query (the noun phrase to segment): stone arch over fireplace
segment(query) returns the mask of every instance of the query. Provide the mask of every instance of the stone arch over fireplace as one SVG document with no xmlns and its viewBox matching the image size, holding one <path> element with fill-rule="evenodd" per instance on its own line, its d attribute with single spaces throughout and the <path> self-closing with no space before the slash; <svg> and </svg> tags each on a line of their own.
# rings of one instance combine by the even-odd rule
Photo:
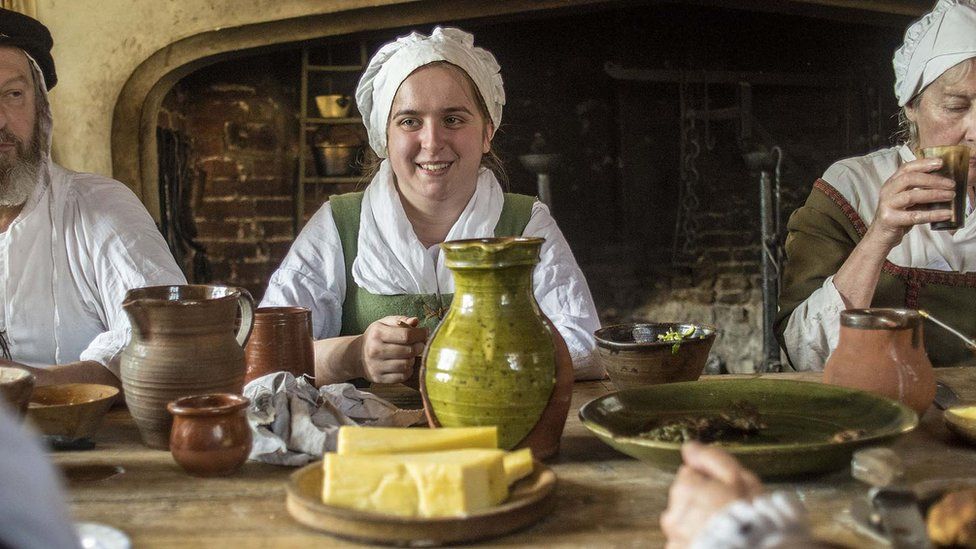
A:
<svg viewBox="0 0 976 549">
<path fill-rule="evenodd" d="M 129 78 L 121 91 L 113 113 L 111 144 L 113 177 L 129 184 L 155 218 L 159 219 L 158 177 L 156 131 L 157 119 L 163 99 L 176 83 L 186 76 L 212 64 L 303 41 L 413 25 L 421 25 L 447 21 L 494 17 L 598 3 L 593 0 L 517 0 L 501 2 L 485 2 L 478 0 L 445 0 L 433 2 L 404 2 L 385 4 L 375 1 L 350 2 L 366 6 L 335 13 L 319 14 L 228 28 L 221 28 L 187 37 L 162 48 L 140 64 Z"/>
</svg>

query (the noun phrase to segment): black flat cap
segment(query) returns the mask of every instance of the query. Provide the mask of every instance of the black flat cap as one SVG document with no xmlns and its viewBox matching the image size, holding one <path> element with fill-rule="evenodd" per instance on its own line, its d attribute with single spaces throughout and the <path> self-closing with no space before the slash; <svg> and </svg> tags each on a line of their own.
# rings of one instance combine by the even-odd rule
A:
<svg viewBox="0 0 976 549">
<path fill-rule="evenodd" d="M 11 46 L 20 48 L 36 61 L 42 71 L 48 91 L 54 87 L 57 81 L 54 62 L 51 53 L 53 42 L 50 32 L 42 23 L 26 15 L 6 9 L 0 9 L 0 46 Z"/>
</svg>

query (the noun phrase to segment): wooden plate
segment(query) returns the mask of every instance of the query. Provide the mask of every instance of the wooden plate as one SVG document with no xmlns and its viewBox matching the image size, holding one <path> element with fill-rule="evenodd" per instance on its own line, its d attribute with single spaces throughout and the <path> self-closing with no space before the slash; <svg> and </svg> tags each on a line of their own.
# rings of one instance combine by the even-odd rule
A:
<svg viewBox="0 0 976 549">
<path fill-rule="evenodd" d="M 498 506 L 464 517 L 417 518 L 396 516 L 349 509 L 325 504 L 321 501 L 322 479 L 322 465 L 319 461 L 306 466 L 291 475 L 287 488 L 286 507 L 294 519 L 305 526 L 340 537 L 368 543 L 379 543 L 413 547 L 424 547 L 472 541 L 500 536 L 531 525 L 549 513 L 554 506 L 553 493 L 556 483 L 555 473 L 536 460 L 533 472 L 512 487 L 509 499 Z"/>
</svg>

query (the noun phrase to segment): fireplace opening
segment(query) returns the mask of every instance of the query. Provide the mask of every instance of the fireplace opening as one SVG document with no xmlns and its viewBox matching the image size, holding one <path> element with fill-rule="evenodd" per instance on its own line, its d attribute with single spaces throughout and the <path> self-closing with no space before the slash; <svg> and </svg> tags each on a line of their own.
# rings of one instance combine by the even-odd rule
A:
<svg viewBox="0 0 976 549">
<path fill-rule="evenodd" d="M 805 199 L 813 182 L 833 161 L 884 146 L 895 129 L 890 58 L 905 26 L 722 7 L 655 2 L 600 5 L 590 8 L 441 22 L 470 31 L 501 63 L 508 101 L 494 144 L 504 160 L 512 193 L 540 194 L 538 170 L 519 158 L 529 154 L 553 155 L 547 171 L 553 213 L 586 274 L 604 324 L 632 319 L 700 321 L 718 325 L 723 334 L 714 347 L 711 371 L 752 371 L 760 366 L 761 324 L 759 183 L 742 158 L 745 153 L 781 147 L 782 220 Z M 382 44 L 414 29 L 429 33 L 432 24 L 293 43 L 258 53 L 248 51 L 201 69 L 180 80 L 164 98 L 158 119 L 161 223 L 191 280 L 216 281 L 243 286 L 258 298 L 304 221 L 332 194 L 363 188 L 356 159 L 362 159 L 365 141 L 354 105 L 346 106 L 360 74 L 354 70 Z"/>
</svg>

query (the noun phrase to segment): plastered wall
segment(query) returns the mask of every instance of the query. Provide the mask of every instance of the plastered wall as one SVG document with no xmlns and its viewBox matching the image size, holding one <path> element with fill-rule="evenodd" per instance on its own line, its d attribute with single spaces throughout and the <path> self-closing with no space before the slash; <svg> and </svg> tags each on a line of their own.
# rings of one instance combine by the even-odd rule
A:
<svg viewBox="0 0 976 549">
<path fill-rule="evenodd" d="M 50 28 L 54 41 L 54 56 L 60 81 L 51 95 L 54 118 L 54 154 L 57 161 L 70 169 L 111 175 L 110 138 L 113 110 L 120 91 L 126 80 L 141 62 L 158 50 L 183 38 L 214 29 L 380 5 L 401 3 L 407 0 L 38 0 L 36 16 Z"/>
</svg>

